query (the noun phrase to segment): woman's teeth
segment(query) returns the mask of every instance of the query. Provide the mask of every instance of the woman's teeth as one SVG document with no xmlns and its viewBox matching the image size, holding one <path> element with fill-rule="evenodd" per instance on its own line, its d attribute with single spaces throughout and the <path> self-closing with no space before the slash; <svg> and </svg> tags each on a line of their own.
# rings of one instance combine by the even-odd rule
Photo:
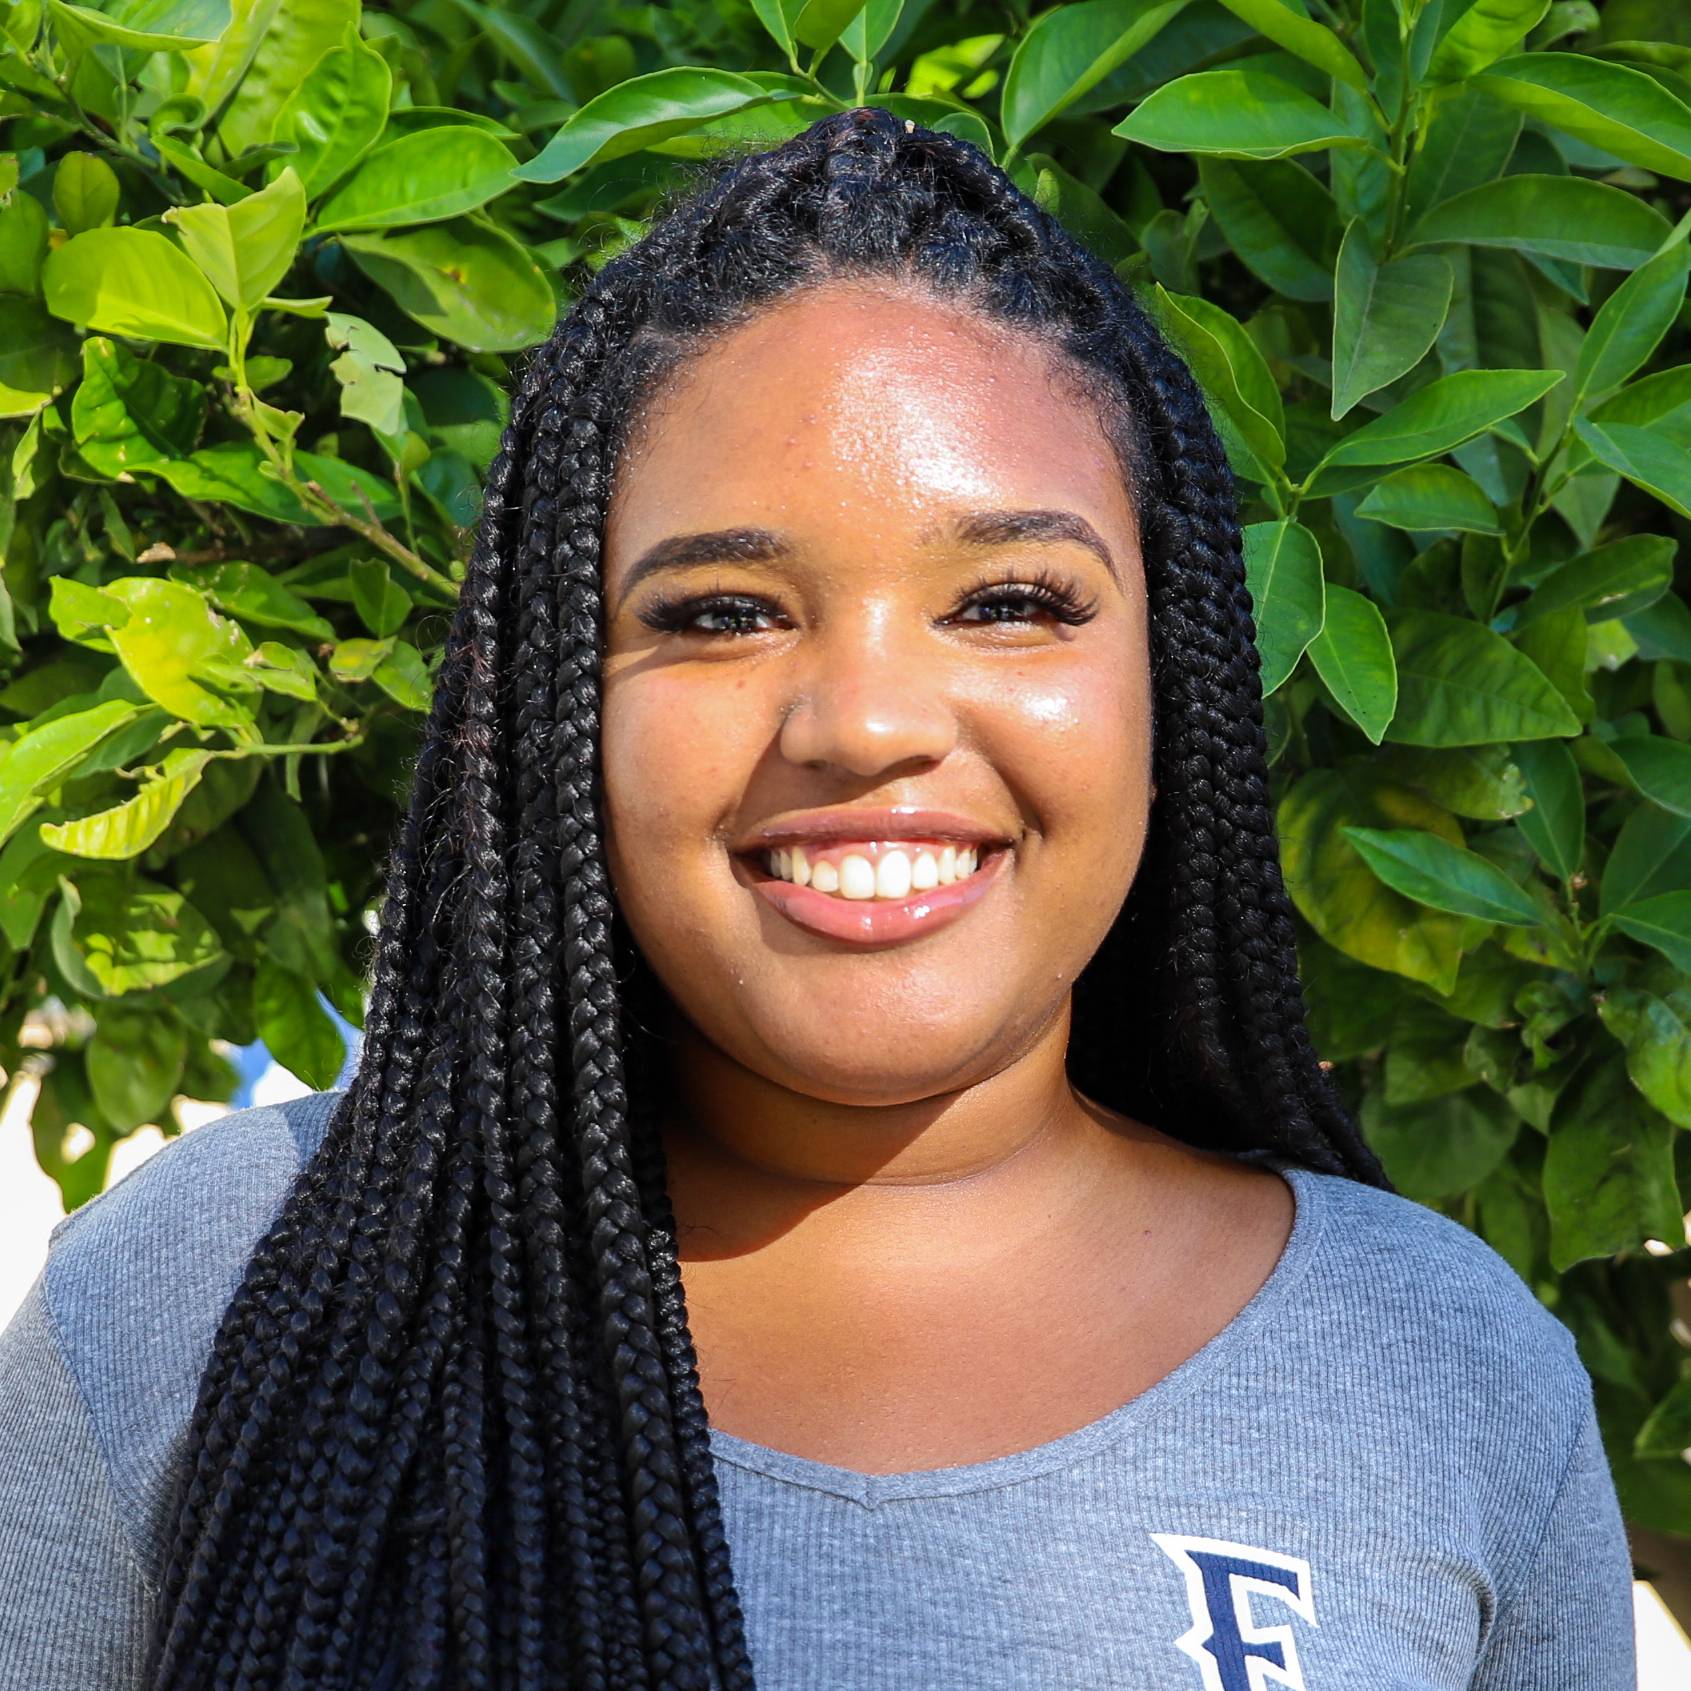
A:
<svg viewBox="0 0 1691 1691">
<path fill-rule="evenodd" d="M 765 866 L 774 876 L 831 896 L 856 900 L 902 900 L 917 892 L 957 882 L 976 872 L 980 857 L 979 847 L 959 848 L 949 845 L 938 850 L 920 849 L 912 853 L 898 849 L 882 851 L 873 859 L 863 854 L 847 853 L 836 862 L 826 859 L 812 863 L 802 846 L 775 848 L 762 854 Z"/>
</svg>

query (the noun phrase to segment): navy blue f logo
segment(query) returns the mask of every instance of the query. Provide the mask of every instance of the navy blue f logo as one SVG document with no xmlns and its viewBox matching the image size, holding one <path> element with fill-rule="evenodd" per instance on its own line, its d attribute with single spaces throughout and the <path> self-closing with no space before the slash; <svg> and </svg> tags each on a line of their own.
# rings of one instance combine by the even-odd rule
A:
<svg viewBox="0 0 1691 1691">
<path fill-rule="evenodd" d="M 1182 1571 L 1194 1625 L 1173 1642 L 1199 1666 L 1204 1691 L 1270 1691 L 1271 1687 L 1308 1691 L 1297 1653 L 1291 1624 L 1260 1625 L 1253 1614 L 1252 1599 L 1257 1595 L 1286 1605 L 1311 1626 L 1315 1623 L 1309 1564 L 1301 1559 L 1225 1540 L 1155 1533 L 1149 1535 Z"/>
</svg>

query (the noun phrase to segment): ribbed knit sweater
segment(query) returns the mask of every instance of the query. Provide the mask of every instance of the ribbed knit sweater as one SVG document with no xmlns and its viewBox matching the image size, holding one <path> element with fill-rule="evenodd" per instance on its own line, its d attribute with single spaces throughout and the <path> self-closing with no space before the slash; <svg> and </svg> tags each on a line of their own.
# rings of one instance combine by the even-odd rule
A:
<svg viewBox="0 0 1691 1691">
<path fill-rule="evenodd" d="M 1453 1220 L 1401 1197 L 1253 1152 L 1290 1182 L 1297 1204 L 1292 1234 L 1266 1283 L 1225 1329 L 1159 1382 L 1095 1422 L 1026 1452 L 937 1470 L 871 1477 L 711 1432 L 726 1526 L 760 1691 L 1630 1691 L 1636 1686 L 1628 1547 L 1594 1419 L 1590 1381 L 1567 1331 L 1493 1249 Z M 140 1660 L 170 1531 L 161 1509 L 216 1329 L 251 1254 L 324 1134 L 334 1093 L 237 1112 L 175 1141 L 53 1229 L 47 1265 L 0 1341 L 0 1686 L 6 1691 L 141 1691 Z M 398 1638 L 372 1691 L 404 1687 L 404 1638 Z"/>
</svg>

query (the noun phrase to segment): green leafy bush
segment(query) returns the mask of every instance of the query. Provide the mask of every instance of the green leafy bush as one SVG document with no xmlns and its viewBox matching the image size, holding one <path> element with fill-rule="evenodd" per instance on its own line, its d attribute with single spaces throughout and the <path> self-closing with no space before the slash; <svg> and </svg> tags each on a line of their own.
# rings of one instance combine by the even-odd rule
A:
<svg viewBox="0 0 1691 1691">
<path fill-rule="evenodd" d="M 370 905 L 503 409 L 511 357 L 543 338 L 579 280 L 635 235 L 672 169 L 727 140 L 770 143 L 865 99 L 977 143 L 1139 289 L 1203 381 L 1241 483 L 1284 850 L 1318 1040 L 1400 1188 L 1477 1228 L 1572 1326 L 1596 1382 L 1609 1454 L 1634 1525 L 1691 1534 L 1691 1373 L 1668 1300 L 1691 1266 L 1682 1219 L 1691 1182 L 1691 626 L 1676 542 L 1690 511 L 1691 21 L 1675 0 L 1091 0 L 1045 10 L 893 0 L 652 6 L 438 0 L 362 15 L 357 0 L 13 0 L 0 39 L 0 478 L 0 886 L 0 1065 L 20 1074 L 24 1018 L 52 1030 L 34 1136 L 72 1206 L 103 1186 L 112 1144 L 186 1094 L 225 1097 L 232 1080 L 213 1042 L 263 1040 L 312 1084 L 332 1079 L 340 1048 L 317 991 L 357 1021 Z"/>
</svg>

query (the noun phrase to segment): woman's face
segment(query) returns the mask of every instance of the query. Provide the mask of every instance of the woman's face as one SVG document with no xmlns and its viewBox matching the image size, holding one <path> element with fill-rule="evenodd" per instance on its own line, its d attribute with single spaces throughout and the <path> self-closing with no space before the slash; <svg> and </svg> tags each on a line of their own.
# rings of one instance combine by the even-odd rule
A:
<svg viewBox="0 0 1691 1691">
<path fill-rule="evenodd" d="M 723 1054 L 781 1086 L 838 1104 L 902 1104 L 971 1085 L 1004 1069 L 1065 1011 L 1072 982 L 1107 934 L 1137 871 L 1149 818 L 1152 702 L 1141 554 L 1130 494 L 1094 411 L 1067 388 L 1041 346 L 953 305 L 888 284 L 834 283 L 773 307 L 711 347 L 662 390 L 620 464 L 605 534 L 607 644 L 602 732 L 610 871 L 631 931 L 678 1009 Z M 796 826 L 808 866 L 774 878 L 753 836 Z M 973 876 L 947 829 L 983 835 Z M 845 810 L 892 810 L 894 820 L 842 818 Z M 846 839 L 821 838 L 817 823 L 844 822 Z M 910 816 L 910 808 L 949 812 L 951 824 Z"/>
</svg>

